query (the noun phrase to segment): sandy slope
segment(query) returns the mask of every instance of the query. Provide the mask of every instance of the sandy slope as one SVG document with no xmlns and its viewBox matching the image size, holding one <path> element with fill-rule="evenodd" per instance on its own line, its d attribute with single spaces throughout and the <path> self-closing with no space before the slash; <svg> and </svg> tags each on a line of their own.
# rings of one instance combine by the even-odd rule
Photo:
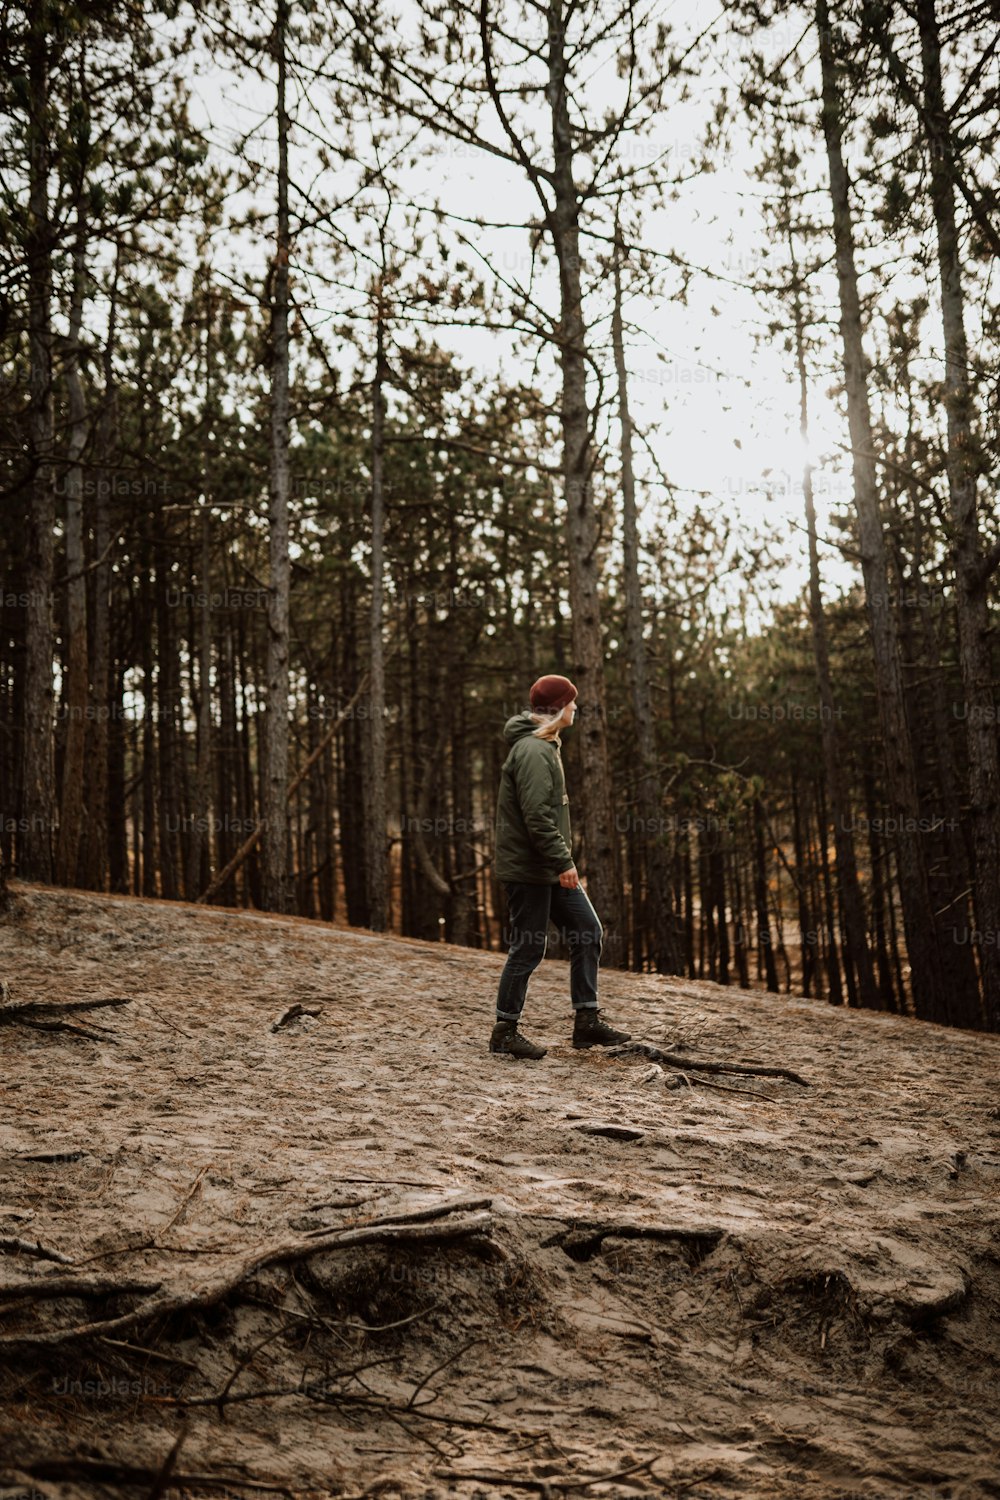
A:
<svg viewBox="0 0 1000 1500">
<path fill-rule="evenodd" d="M 491 1058 L 485 1048 L 501 957 L 294 920 L 18 886 L 18 912 L 0 923 L 0 968 L 16 1000 L 132 996 L 130 1005 L 75 1016 L 105 1040 L 3 1025 L 0 1240 L 36 1240 L 73 1260 L 71 1267 L 11 1249 L 0 1255 L 0 1495 L 142 1496 L 184 1426 L 175 1472 L 182 1494 L 262 1495 L 270 1485 L 299 1496 L 681 1495 L 704 1499 L 1000 1496 L 997 1425 L 1000 1225 L 1000 1039 L 690 982 L 605 973 L 603 1003 L 637 1037 L 702 1058 L 786 1065 L 810 1082 L 680 1075 L 641 1058 L 572 1052 L 564 964 L 548 961 L 532 983 L 528 1030 L 551 1049 L 541 1065 Z M 125 1315 L 146 1297 L 210 1286 L 252 1249 L 459 1199 L 490 1200 L 484 1226 L 454 1240 L 384 1241 L 301 1254 L 247 1273 L 233 1292 L 196 1309 L 132 1322 L 125 1331 L 39 1346 L 9 1340 Z M 160 1291 L 38 1299 L 36 1280 L 70 1274 L 160 1285 Z M 187 1401 L 220 1392 L 234 1374 L 224 1411 Z M 292 1003 L 317 1012 L 271 1030 Z"/>
</svg>

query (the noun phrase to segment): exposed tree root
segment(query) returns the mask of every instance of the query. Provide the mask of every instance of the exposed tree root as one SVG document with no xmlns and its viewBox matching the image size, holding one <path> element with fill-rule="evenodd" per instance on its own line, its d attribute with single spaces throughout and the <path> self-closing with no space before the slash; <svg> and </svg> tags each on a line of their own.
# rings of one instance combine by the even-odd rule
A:
<svg viewBox="0 0 1000 1500">
<path fill-rule="evenodd" d="M 10 987 L 5 984 L 0 995 L 0 1024 L 19 1024 L 37 1030 L 66 1032 L 89 1040 L 115 1042 L 113 1035 L 105 1030 L 93 1030 L 73 1024 L 62 1018 L 66 1013 L 127 1005 L 131 1002 L 131 997 L 112 998 L 58 1002 L 43 1002 L 37 1001 L 13 1002 L 9 1001 Z"/>
<path fill-rule="evenodd" d="M 466 1198 L 430 1205 L 424 1208 L 402 1213 L 389 1213 L 370 1220 L 361 1228 L 370 1229 L 383 1226 L 390 1227 L 398 1224 L 409 1225 L 434 1220 L 458 1211 L 469 1212 L 490 1208 L 492 1201 L 488 1196 L 477 1198 Z M 307 1232 L 307 1237 L 329 1233 L 327 1228 L 321 1227 Z M 320 1205 L 333 1207 L 337 1205 Z"/>
<path fill-rule="evenodd" d="M 567 1217 L 558 1231 L 542 1242 L 543 1246 L 558 1244 L 575 1260 L 584 1261 L 591 1259 L 599 1251 L 604 1238 L 662 1240 L 690 1245 L 697 1253 L 709 1254 L 725 1237 L 726 1231 L 719 1227 L 708 1225 L 697 1227 L 645 1224 L 640 1222 L 597 1220 L 581 1217 Z"/>
<path fill-rule="evenodd" d="M 78 1275 L 28 1277 L 0 1282 L 0 1298 L 16 1297 L 40 1300 L 62 1297 L 102 1297 L 155 1292 L 163 1285 L 159 1280 L 130 1281 L 111 1277 Z"/>
<path fill-rule="evenodd" d="M 631 1042 L 609 1050 L 607 1055 L 616 1056 L 635 1054 L 644 1056 L 653 1061 L 689 1071 L 738 1074 L 742 1075 L 784 1078 L 805 1087 L 810 1086 L 808 1080 L 791 1070 L 785 1068 L 733 1063 L 724 1063 L 706 1059 L 698 1060 L 683 1054 L 664 1051 L 651 1044 L 639 1042 Z"/>
<path fill-rule="evenodd" d="M 10 1334 L 0 1337 L 0 1348 L 57 1345 L 93 1337 L 118 1334 L 158 1317 L 215 1305 L 263 1267 L 303 1259 L 324 1252 L 376 1242 L 410 1243 L 443 1241 L 490 1233 L 492 1221 L 489 1211 L 466 1212 L 470 1200 L 458 1200 L 382 1222 L 282 1241 L 252 1251 L 209 1275 L 197 1285 L 128 1282 L 105 1278 L 67 1277 L 30 1278 L 6 1285 L 1 1291 L 37 1299 L 68 1295 L 124 1295 L 137 1292 L 153 1292 L 130 1312 L 61 1329 Z M 432 1214 L 439 1222 L 425 1222 Z M 488 1200 L 471 1200 L 478 1204 Z"/>
</svg>

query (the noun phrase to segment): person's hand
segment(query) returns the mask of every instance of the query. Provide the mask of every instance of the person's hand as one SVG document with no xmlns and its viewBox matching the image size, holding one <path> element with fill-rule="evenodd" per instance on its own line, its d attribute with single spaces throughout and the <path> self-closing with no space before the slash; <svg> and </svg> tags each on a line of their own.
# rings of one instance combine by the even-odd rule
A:
<svg viewBox="0 0 1000 1500">
<path fill-rule="evenodd" d="M 579 874 L 575 865 L 568 870 L 561 873 L 559 877 L 559 882 L 561 886 L 568 888 L 577 888 L 580 883 Z"/>
</svg>

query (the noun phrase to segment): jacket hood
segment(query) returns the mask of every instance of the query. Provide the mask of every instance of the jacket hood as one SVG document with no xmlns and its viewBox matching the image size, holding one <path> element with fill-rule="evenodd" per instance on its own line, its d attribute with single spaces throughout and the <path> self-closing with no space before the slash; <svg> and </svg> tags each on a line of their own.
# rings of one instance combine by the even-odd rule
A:
<svg viewBox="0 0 1000 1500">
<path fill-rule="evenodd" d="M 503 735 L 508 744 L 512 745 L 526 735 L 533 733 L 537 726 L 530 710 L 525 710 L 507 720 L 504 726 Z"/>
</svg>

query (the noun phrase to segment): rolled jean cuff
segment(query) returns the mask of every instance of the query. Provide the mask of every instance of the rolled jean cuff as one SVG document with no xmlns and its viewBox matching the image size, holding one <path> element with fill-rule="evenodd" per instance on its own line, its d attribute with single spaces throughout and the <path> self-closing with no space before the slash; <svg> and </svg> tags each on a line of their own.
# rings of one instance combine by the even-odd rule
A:
<svg viewBox="0 0 1000 1500">
<path fill-rule="evenodd" d="M 574 1011 L 578 1011 L 586 1009 L 591 1009 L 598 1010 L 598 1001 L 586 1001 L 576 1002 L 572 1002 Z"/>
<path fill-rule="evenodd" d="M 503 1012 L 498 1009 L 496 1013 L 496 1021 L 511 1021 L 516 1022 L 520 1020 L 520 1012 L 515 1014 Z"/>
</svg>

